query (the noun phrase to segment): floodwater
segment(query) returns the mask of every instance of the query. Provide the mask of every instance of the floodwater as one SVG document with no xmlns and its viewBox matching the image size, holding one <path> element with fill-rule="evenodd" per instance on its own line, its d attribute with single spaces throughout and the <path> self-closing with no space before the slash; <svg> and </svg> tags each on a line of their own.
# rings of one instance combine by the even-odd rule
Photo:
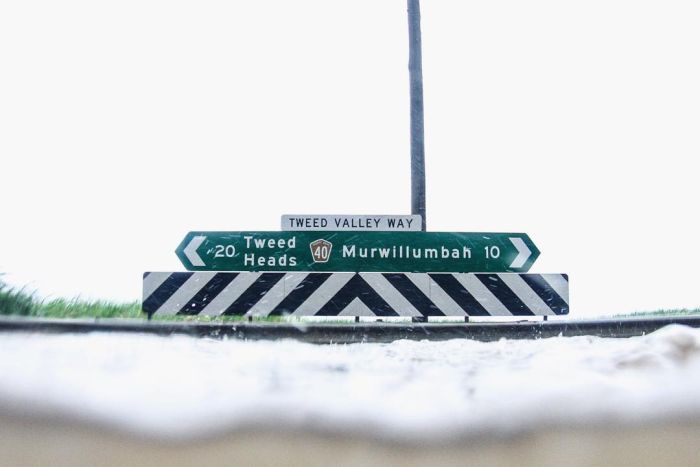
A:
<svg viewBox="0 0 700 467">
<path fill-rule="evenodd" d="M 304 429 L 335 433 L 356 433 L 391 439 L 446 439 L 479 434 L 510 434 L 544 427 L 571 426 L 610 422 L 635 424 L 655 421 L 696 420 L 700 414 L 700 330 L 674 325 L 642 337 L 619 339 L 584 337 L 488 342 L 457 340 L 439 342 L 398 341 L 386 344 L 315 345 L 293 341 L 237 341 L 104 333 L 52 335 L 8 333 L 0 334 L 0 414 L 68 417 L 155 438 L 170 439 L 190 438 L 249 428 Z"/>
</svg>

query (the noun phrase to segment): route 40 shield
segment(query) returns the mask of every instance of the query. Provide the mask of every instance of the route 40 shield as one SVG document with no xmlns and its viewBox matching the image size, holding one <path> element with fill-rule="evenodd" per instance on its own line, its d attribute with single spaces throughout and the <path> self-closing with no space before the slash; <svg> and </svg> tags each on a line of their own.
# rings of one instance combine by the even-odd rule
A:
<svg viewBox="0 0 700 467">
<path fill-rule="evenodd" d="M 313 261 L 316 263 L 325 263 L 329 260 L 332 248 L 332 243 L 324 239 L 319 239 L 310 243 L 310 247 L 312 255 Z"/>
</svg>

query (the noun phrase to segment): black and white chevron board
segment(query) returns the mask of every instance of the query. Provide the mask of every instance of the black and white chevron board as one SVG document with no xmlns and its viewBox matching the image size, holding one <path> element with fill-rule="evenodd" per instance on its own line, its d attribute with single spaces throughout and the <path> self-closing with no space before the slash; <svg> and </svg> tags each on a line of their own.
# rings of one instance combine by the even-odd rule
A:
<svg viewBox="0 0 700 467">
<path fill-rule="evenodd" d="M 482 316 L 535 316 L 564 315 L 569 313 L 569 297 L 568 276 L 563 274 L 497 273 L 409 273 L 343 272 L 339 273 L 303 272 L 202 272 L 145 272 L 143 278 L 143 311 L 150 315 L 206 315 L 211 316 L 230 315 L 263 317 L 270 316 L 375 316 L 379 317 Z"/>
</svg>

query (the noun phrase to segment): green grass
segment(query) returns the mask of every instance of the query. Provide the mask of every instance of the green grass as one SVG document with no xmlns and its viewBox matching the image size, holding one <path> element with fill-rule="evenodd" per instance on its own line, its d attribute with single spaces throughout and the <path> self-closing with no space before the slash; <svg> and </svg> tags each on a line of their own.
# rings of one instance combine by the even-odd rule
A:
<svg viewBox="0 0 700 467">
<path fill-rule="evenodd" d="M 12 314 L 26 316 L 34 315 L 36 311 L 36 304 L 33 297 L 22 289 L 18 290 L 10 288 L 7 285 L 0 281 L 0 314 Z"/>
<path fill-rule="evenodd" d="M 615 315 L 616 318 L 623 317 L 652 317 L 675 316 L 683 316 L 700 315 L 700 308 L 688 309 L 664 309 L 652 311 L 642 311 Z"/>
<path fill-rule="evenodd" d="M 65 300 L 67 299 L 55 299 L 49 301 L 38 303 L 36 312 L 33 316 L 48 318 L 82 318 L 86 317 L 105 318 L 142 318 L 141 305 L 139 302 L 124 303 L 123 304 L 104 301 L 86 301 L 79 299 Z"/>
<path fill-rule="evenodd" d="M 144 316 L 141 312 L 141 306 L 139 302 L 121 304 L 104 301 L 89 301 L 78 299 L 69 300 L 63 299 L 56 299 L 44 301 L 38 299 L 32 294 L 23 289 L 13 289 L 0 280 L 0 315 L 7 315 L 30 316 L 49 318 L 71 318 L 86 317 L 109 318 L 140 318 Z"/>
</svg>

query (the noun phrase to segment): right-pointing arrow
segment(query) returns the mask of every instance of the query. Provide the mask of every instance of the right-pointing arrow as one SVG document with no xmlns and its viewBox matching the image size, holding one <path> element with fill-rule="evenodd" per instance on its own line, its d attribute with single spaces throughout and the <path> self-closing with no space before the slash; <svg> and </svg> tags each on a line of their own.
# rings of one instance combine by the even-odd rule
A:
<svg viewBox="0 0 700 467">
<path fill-rule="evenodd" d="M 197 250 L 206 239 L 206 236 L 194 236 L 192 239 L 184 249 L 183 252 L 192 265 L 193 266 L 198 267 L 205 266 L 205 264 L 201 257 L 198 255 Z"/>
<path fill-rule="evenodd" d="M 510 267 L 515 269 L 523 267 L 528 258 L 531 256 L 532 252 L 521 238 L 517 237 L 509 237 L 509 239 L 513 244 L 519 253 L 510 265 Z"/>
</svg>

